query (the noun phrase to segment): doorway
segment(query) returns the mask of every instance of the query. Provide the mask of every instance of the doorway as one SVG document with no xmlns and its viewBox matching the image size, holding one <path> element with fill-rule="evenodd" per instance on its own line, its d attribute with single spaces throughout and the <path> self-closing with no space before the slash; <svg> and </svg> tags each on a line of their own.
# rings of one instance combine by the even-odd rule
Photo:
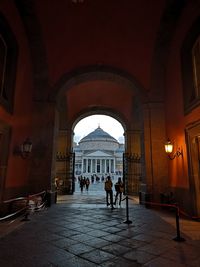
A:
<svg viewBox="0 0 200 267">
<path fill-rule="evenodd" d="M 190 190 L 192 198 L 192 200 L 194 204 L 194 211 L 199 217 L 200 213 L 200 122 L 194 126 L 186 130 L 188 147 L 189 147 L 188 151 L 189 165 L 189 169 L 190 185 L 191 189 Z"/>
</svg>

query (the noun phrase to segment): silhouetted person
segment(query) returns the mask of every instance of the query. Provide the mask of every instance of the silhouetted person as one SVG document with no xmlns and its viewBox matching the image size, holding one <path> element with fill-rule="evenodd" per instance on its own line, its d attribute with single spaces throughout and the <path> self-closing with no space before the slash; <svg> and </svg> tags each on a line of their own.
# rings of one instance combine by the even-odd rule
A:
<svg viewBox="0 0 200 267">
<path fill-rule="evenodd" d="M 112 188 L 113 184 L 111 180 L 111 177 L 109 176 L 107 176 L 105 183 L 104 190 L 105 188 L 106 194 L 106 200 L 107 206 L 111 205 L 111 209 L 114 209 L 113 204 L 113 192 Z M 109 202 L 110 199 L 110 204 Z"/>
<path fill-rule="evenodd" d="M 124 191 L 124 185 L 120 177 L 119 177 L 117 182 L 115 184 L 115 188 L 116 194 L 115 198 L 114 205 L 116 205 L 116 202 L 119 195 L 119 205 L 121 205 L 122 195 L 122 194 Z"/>
<path fill-rule="evenodd" d="M 88 191 L 90 183 L 89 177 L 88 179 L 87 177 L 85 182 L 86 188 L 87 192 Z"/>
<path fill-rule="evenodd" d="M 85 181 L 83 177 L 81 177 L 80 182 L 80 187 L 82 193 L 83 191 L 83 189 L 85 185 Z"/>
</svg>

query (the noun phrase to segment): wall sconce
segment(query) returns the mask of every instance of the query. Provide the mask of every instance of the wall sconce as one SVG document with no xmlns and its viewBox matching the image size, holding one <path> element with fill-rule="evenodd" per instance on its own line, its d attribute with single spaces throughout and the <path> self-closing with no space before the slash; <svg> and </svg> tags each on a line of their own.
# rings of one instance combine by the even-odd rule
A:
<svg viewBox="0 0 200 267">
<path fill-rule="evenodd" d="M 173 153 L 173 155 L 170 154 L 173 152 L 173 143 L 168 139 L 166 143 L 165 144 L 165 151 L 168 155 L 169 159 L 171 160 L 175 159 L 175 157 L 183 156 L 183 155 L 182 151 L 179 147 L 177 151 Z"/>
<path fill-rule="evenodd" d="M 27 139 L 19 146 L 16 146 L 14 149 L 13 154 L 19 156 L 20 156 L 24 159 L 27 159 L 30 155 L 32 151 L 32 143 L 29 138 L 25 138 Z"/>
</svg>

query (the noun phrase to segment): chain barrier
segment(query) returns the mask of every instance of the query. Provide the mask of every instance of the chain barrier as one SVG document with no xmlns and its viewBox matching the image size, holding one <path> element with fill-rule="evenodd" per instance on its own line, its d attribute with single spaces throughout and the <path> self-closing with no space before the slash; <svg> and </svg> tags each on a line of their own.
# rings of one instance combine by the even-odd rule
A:
<svg viewBox="0 0 200 267">
<path fill-rule="evenodd" d="M 176 222 L 176 237 L 172 239 L 175 241 L 180 242 L 186 241 L 185 240 L 182 236 L 181 238 L 180 227 L 180 213 L 182 213 L 177 203 L 175 204 L 164 204 L 153 202 L 144 201 L 140 201 L 140 204 L 145 204 L 157 206 L 169 207 L 174 208 L 174 209 L 176 213 L 176 218 L 175 216 Z"/>
<path fill-rule="evenodd" d="M 195 220 L 199 221 L 200 219 L 200 217 L 196 216 L 189 215 L 189 214 L 180 209 L 180 214 L 184 215 L 184 216 L 193 220 Z"/>
</svg>

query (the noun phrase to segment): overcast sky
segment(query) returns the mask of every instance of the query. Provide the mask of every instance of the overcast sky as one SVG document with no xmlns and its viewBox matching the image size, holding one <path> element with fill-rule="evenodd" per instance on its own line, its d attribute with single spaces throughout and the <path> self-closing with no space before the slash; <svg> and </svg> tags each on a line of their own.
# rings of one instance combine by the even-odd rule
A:
<svg viewBox="0 0 200 267">
<path fill-rule="evenodd" d="M 124 135 L 124 130 L 121 124 L 116 120 L 109 116 L 103 115 L 91 115 L 93 116 L 89 116 L 79 121 L 75 127 L 74 130 L 75 135 L 74 136 L 74 140 L 75 142 L 79 142 L 81 138 L 82 138 L 88 134 L 93 131 L 100 126 L 104 131 L 108 133 L 121 143 L 124 143 L 124 138 L 123 133 Z"/>
</svg>

